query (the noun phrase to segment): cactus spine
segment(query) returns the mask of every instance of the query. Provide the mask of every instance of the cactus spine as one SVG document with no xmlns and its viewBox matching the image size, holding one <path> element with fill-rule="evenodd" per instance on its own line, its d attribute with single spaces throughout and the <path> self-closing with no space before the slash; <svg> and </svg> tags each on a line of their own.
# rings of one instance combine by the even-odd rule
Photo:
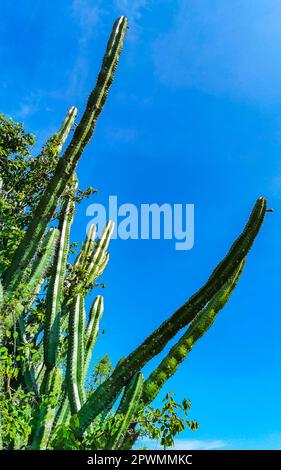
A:
<svg viewBox="0 0 281 470">
<path fill-rule="evenodd" d="M 66 150 L 60 158 L 22 240 L 16 250 L 13 258 L 0 283 L 0 317 L 6 330 L 17 327 L 19 332 L 19 344 L 28 350 L 30 340 L 37 352 L 37 357 L 31 365 L 29 359 L 22 364 L 22 371 L 14 386 L 35 392 L 38 417 L 28 442 L 32 449 L 45 449 L 51 447 L 52 434 L 59 425 L 67 423 L 70 417 L 76 415 L 78 423 L 75 433 L 80 442 L 98 419 L 103 422 L 125 386 L 125 391 L 115 415 L 117 419 L 122 417 L 120 426 L 105 446 L 114 449 L 128 448 L 133 442 L 137 432 L 130 439 L 126 434 L 141 407 L 151 403 L 163 385 L 176 371 L 179 365 L 187 356 L 198 339 L 208 330 L 234 290 L 244 266 L 245 260 L 262 225 L 266 210 L 266 200 L 260 197 L 256 202 L 245 228 L 204 285 L 166 320 L 127 357 L 121 359 L 110 376 L 87 397 L 85 382 L 104 309 L 103 297 L 98 294 L 91 308 L 88 321 L 85 309 L 85 297 L 96 284 L 97 279 L 101 276 L 109 261 L 108 249 L 114 226 L 112 221 L 108 222 L 100 238 L 96 241 L 96 227 L 91 225 L 83 246 L 74 263 L 70 265 L 68 257 L 70 232 L 73 219 L 76 187 L 74 175 L 79 160 L 94 131 L 97 120 L 103 108 L 112 82 L 122 49 L 127 26 L 127 19 L 121 16 L 113 26 L 96 84 L 88 99 L 85 111 Z M 147 363 L 161 352 L 166 345 L 183 328 L 187 329 L 181 338 L 144 382 L 141 370 Z M 44 281 L 48 281 L 44 323 L 33 317 L 31 307 Z M 73 125 L 77 112 L 73 106 L 69 111 L 58 134 L 55 154 L 59 155 Z M 51 229 L 45 236 L 57 206 L 60 210 L 58 229 Z"/>
</svg>

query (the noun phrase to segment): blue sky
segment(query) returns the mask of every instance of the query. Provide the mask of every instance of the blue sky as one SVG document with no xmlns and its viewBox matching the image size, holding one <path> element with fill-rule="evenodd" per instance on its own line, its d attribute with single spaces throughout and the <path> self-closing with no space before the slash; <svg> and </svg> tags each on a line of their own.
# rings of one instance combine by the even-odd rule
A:
<svg viewBox="0 0 281 470">
<path fill-rule="evenodd" d="M 280 298 L 281 116 L 281 3 L 275 0 L 196 0 L 174 1 L 118 0 L 114 1 L 62 0 L 43 2 L 36 0 L 0 1 L 1 15 L 0 37 L 1 85 L 0 89 L 1 111 L 25 123 L 27 129 L 35 133 L 40 143 L 57 130 L 67 108 L 75 104 L 81 113 L 88 94 L 94 84 L 106 41 L 114 19 L 121 14 L 128 15 L 130 27 L 120 66 L 105 109 L 98 123 L 95 135 L 78 167 L 81 188 L 91 185 L 100 190 L 92 202 L 106 203 L 109 195 L 117 195 L 120 203 L 195 203 L 195 247 L 190 251 L 176 251 L 172 240 L 113 240 L 111 247 L 111 262 L 105 274 L 105 315 L 102 323 L 105 333 L 96 349 L 95 358 L 109 352 L 113 362 L 129 352 L 196 290 L 200 287 L 241 229 L 256 198 L 265 195 L 276 212 L 270 214 L 249 256 L 244 274 L 232 298 L 212 328 L 196 346 L 188 358 L 164 389 L 177 391 L 177 398 L 189 397 L 192 402 L 192 417 L 200 422 L 200 428 L 196 433 L 184 432 L 177 443 L 179 448 L 256 448 L 260 449 L 281 448 Z M 83 203 L 78 210 L 72 236 L 73 240 L 83 240 L 85 233 L 87 203 Z"/>
</svg>

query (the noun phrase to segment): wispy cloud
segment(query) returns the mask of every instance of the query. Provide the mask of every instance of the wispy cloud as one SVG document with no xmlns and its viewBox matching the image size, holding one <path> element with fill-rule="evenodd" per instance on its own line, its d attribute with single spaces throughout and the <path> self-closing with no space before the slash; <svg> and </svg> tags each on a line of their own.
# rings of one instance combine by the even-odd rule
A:
<svg viewBox="0 0 281 470">
<path fill-rule="evenodd" d="M 147 5 L 147 0 L 113 0 L 112 5 L 108 5 L 100 0 L 72 0 L 72 13 L 79 25 L 80 30 L 79 43 L 79 50 L 72 68 L 69 81 L 63 92 L 70 100 L 74 97 L 83 93 L 89 70 L 90 51 L 91 41 L 93 37 L 98 31 L 97 26 L 101 25 L 105 16 L 112 11 L 117 15 L 124 15 L 128 16 L 130 25 L 130 30 L 127 38 L 132 41 L 136 40 L 140 30 L 139 23 L 142 13 L 142 9 Z M 131 140 L 132 136 L 127 134 L 127 138 Z"/>
<path fill-rule="evenodd" d="M 118 126 L 112 126 L 107 128 L 106 132 L 108 141 L 115 144 L 117 142 L 119 142 L 134 143 L 138 136 L 138 130 L 134 128 Z"/>
<path fill-rule="evenodd" d="M 40 108 L 42 99 L 44 96 L 44 92 L 40 90 L 39 90 L 35 93 L 28 93 L 23 97 L 18 106 L 18 108 L 13 111 L 13 116 L 20 119 L 25 119 L 35 114 Z"/>
<path fill-rule="evenodd" d="M 74 63 L 69 79 L 67 86 L 63 93 L 65 97 L 71 99 L 75 96 L 80 95 L 84 92 L 84 88 L 89 72 L 89 62 L 87 58 L 84 54 L 79 54 Z"/>
<path fill-rule="evenodd" d="M 98 30 L 97 26 L 98 26 L 106 12 L 102 5 L 102 1 L 100 0 L 92 1 L 94 0 L 72 0 L 72 13 L 79 25 L 80 30 L 79 41 L 79 49 L 69 77 L 69 81 L 63 93 L 71 100 L 74 96 L 80 95 L 84 92 L 84 88 L 89 72 L 89 48 L 91 40 Z"/>
<path fill-rule="evenodd" d="M 254 438 L 246 437 L 234 437 L 230 439 L 220 439 L 214 438 L 204 439 L 206 438 L 198 439 L 175 439 L 175 445 L 171 449 L 178 450 L 220 450 L 224 449 L 231 450 L 281 450 L 281 435 L 276 433 L 277 434 L 259 435 Z M 144 440 L 139 443 L 142 448 L 144 444 L 147 449 L 159 449 L 159 444 L 157 441 L 149 440 Z"/>
<path fill-rule="evenodd" d="M 26 103 L 22 103 L 19 108 L 18 111 L 15 112 L 15 116 L 19 118 L 24 119 L 30 116 L 35 113 L 37 108 L 36 105 Z"/>
<path fill-rule="evenodd" d="M 218 439 L 210 440 L 180 439 L 176 439 L 178 440 L 175 440 L 175 445 L 172 449 L 179 450 L 219 450 L 224 448 L 228 444 L 224 441 Z"/>
<path fill-rule="evenodd" d="M 281 78 L 280 55 L 281 31 L 280 23 L 281 11 L 281 3 L 274 0 L 257 0 L 253 2 L 242 0 L 233 0 L 229 2 L 222 0 L 191 0 L 184 2 L 178 0 L 178 10 L 171 30 L 161 35 L 156 41 L 153 52 L 154 62 L 157 75 L 165 83 L 175 87 L 179 86 L 198 88 L 209 93 L 224 94 L 245 99 L 266 102 L 281 98 Z"/>
<path fill-rule="evenodd" d="M 271 188 L 270 188 L 272 192 L 273 196 L 280 198 L 281 196 L 281 172 L 278 172 L 280 173 L 275 176 L 274 176 L 271 182 Z"/>
<path fill-rule="evenodd" d="M 81 34 L 79 40 L 81 45 L 85 45 L 93 35 L 96 27 L 100 20 L 105 10 L 101 6 L 101 1 L 83 0 L 73 0 L 72 5 L 72 10 L 73 14 L 78 20 L 80 24 L 81 30 Z"/>
</svg>

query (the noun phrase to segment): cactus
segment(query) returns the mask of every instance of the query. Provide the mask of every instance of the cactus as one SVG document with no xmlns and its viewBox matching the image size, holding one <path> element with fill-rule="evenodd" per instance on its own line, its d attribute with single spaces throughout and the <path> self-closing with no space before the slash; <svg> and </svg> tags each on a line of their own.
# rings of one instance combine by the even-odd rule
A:
<svg viewBox="0 0 281 470">
<path fill-rule="evenodd" d="M 104 304 L 103 297 L 100 295 L 96 297 L 96 298 L 91 308 L 89 316 L 89 320 L 86 331 L 85 344 L 85 352 L 84 375 L 84 379 L 85 379 L 88 371 L 93 352 L 94 347 L 97 340 L 98 333 L 100 320 L 103 314 L 104 310 Z"/>
<path fill-rule="evenodd" d="M 36 252 L 37 246 L 43 236 L 47 226 L 65 189 L 65 185 L 71 177 L 84 150 L 91 138 L 95 128 L 96 122 L 105 104 L 108 92 L 114 78 L 115 71 L 119 60 L 127 27 L 127 19 L 121 16 L 115 23 L 109 40 L 95 88 L 89 96 L 85 111 L 69 145 L 59 161 L 54 174 L 45 191 L 40 201 L 24 237 L 17 249 L 12 260 L 9 268 L 4 274 L 4 285 L 13 291 Z M 69 128 L 67 123 L 64 128 Z M 62 134 L 64 139 L 65 133 Z M 61 148 L 62 143 L 58 146 Z"/>
<path fill-rule="evenodd" d="M 234 274 L 202 310 L 198 314 L 191 323 L 187 330 L 164 358 L 159 365 L 151 374 L 144 383 L 142 401 L 146 405 L 153 401 L 165 383 L 176 371 L 180 363 L 184 361 L 198 339 L 200 339 L 212 325 L 218 313 L 226 303 L 230 297 L 243 271 L 245 260 L 242 260 Z"/>
<path fill-rule="evenodd" d="M 44 191 L 25 234 L 0 282 L 0 297 L 1 341 L 9 347 L 7 332 L 17 330 L 17 346 L 25 350 L 26 358 L 20 362 L 21 373 L 13 379 L 13 388 L 33 392 L 38 412 L 26 446 L 33 449 L 46 449 L 52 447 L 52 436 L 61 425 L 67 424 L 72 416 L 76 417 L 77 425 L 74 431 L 79 443 L 92 428 L 97 420 L 104 421 L 121 393 L 125 389 L 114 419 L 120 420 L 120 426 L 108 440 L 105 447 L 115 449 L 130 448 L 139 433 L 128 434 L 128 428 L 135 427 L 139 410 L 152 402 L 164 384 L 176 371 L 180 363 L 186 358 L 196 342 L 212 325 L 218 313 L 227 302 L 238 282 L 248 254 L 264 220 L 266 209 L 266 200 L 260 197 L 256 202 L 245 228 L 204 285 L 166 320 L 138 347 L 129 355 L 120 360 L 109 377 L 90 394 L 86 392 L 85 382 L 98 335 L 99 325 L 104 309 L 103 297 L 98 295 L 94 301 L 88 316 L 85 309 L 85 298 L 96 285 L 98 279 L 103 273 L 109 261 L 108 249 L 114 226 L 112 221 L 108 222 L 100 238 L 96 241 L 96 226 L 91 226 L 81 250 L 71 265 L 69 261 L 69 238 L 75 210 L 75 199 L 77 185 L 75 172 L 78 161 L 92 136 L 96 123 L 105 103 L 120 56 L 127 27 L 127 18 L 121 17 L 114 24 L 96 84 L 88 99 L 85 111 L 68 146 L 58 161 L 53 175 Z M 185 329 L 182 336 L 147 379 L 143 381 L 142 368 L 153 358 L 158 355 L 181 329 Z M 55 152 L 58 158 L 66 141 L 77 114 L 76 108 L 72 107 L 68 113 L 58 134 Z M 42 322 L 32 314 L 32 307 L 38 295 L 42 293 L 42 284 L 47 288 L 44 310 L 45 318 Z M 50 228 L 53 216 L 58 208 L 58 228 Z M 30 352 L 30 342 L 35 347 L 36 357 Z M 1 383 L 1 391 L 8 385 Z"/>
<path fill-rule="evenodd" d="M 63 200 L 58 230 L 59 230 L 59 238 L 57 244 L 55 258 L 54 256 L 53 269 L 50 278 L 47 294 L 46 307 L 46 317 L 44 329 L 44 363 L 48 371 L 51 370 L 54 366 L 55 368 L 60 331 L 60 322 L 61 306 L 63 298 L 63 286 L 66 273 L 66 269 L 69 247 L 69 238 L 71 225 L 73 220 L 74 203 L 70 195 L 64 202 Z M 74 193 L 73 198 L 74 198 L 76 187 L 75 183 L 73 184 Z"/>
<path fill-rule="evenodd" d="M 115 450 L 121 447 L 123 441 L 127 430 L 136 411 L 138 407 L 139 401 L 142 395 L 143 385 L 143 375 L 139 372 L 134 375 L 125 389 L 124 393 L 119 406 L 116 412 L 115 417 L 120 417 L 122 422 L 118 430 L 110 439 L 107 443 L 106 446 L 107 449 Z"/>
</svg>

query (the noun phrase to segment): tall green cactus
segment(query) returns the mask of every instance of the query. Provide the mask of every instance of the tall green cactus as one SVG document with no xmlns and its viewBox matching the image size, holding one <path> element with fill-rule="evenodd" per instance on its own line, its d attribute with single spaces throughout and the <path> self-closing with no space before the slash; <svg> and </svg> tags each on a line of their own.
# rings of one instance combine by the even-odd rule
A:
<svg viewBox="0 0 281 470">
<path fill-rule="evenodd" d="M 127 431 L 131 426 L 135 427 L 139 410 L 152 402 L 164 384 L 176 371 L 180 363 L 186 358 L 198 339 L 204 335 L 230 297 L 240 277 L 249 251 L 262 225 L 266 210 L 266 200 L 260 197 L 256 202 L 245 228 L 204 285 L 166 320 L 127 357 L 121 359 L 109 377 L 91 393 L 87 392 L 85 384 L 99 330 L 99 324 L 104 311 L 103 296 L 97 295 L 88 315 L 85 309 L 85 298 L 96 285 L 109 261 L 108 249 L 114 226 L 112 221 L 108 222 L 100 238 L 96 241 L 96 228 L 93 224 L 88 231 L 84 244 L 72 265 L 69 260 L 71 227 L 75 210 L 76 184 L 74 175 L 78 161 L 92 135 L 98 118 L 103 108 L 120 56 L 127 27 L 127 18 L 121 17 L 115 23 L 109 39 L 96 85 L 90 95 L 83 115 L 66 150 L 59 159 L 54 174 L 44 192 L 23 239 L 17 248 L 14 256 L 0 283 L 0 340 L 9 347 L 7 331 L 17 329 L 17 346 L 25 350 L 26 357 L 21 363 L 21 373 L 14 379 L 13 388 L 34 392 L 37 414 L 28 442 L 23 445 L 33 449 L 52 448 L 52 436 L 61 425 L 66 425 L 74 415 L 77 423 L 74 432 L 80 443 L 85 435 L 91 432 L 97 420 L 104 421 L 121 393 L 125 390 L 114 419 L 122 418 L 119 427 L 107 441 L 105 447 L 115 449 L 130 448 L 138 435 L 137 428 L 130 436 Z M 182 328 L 185 332 L 147 379 L 143 380 L 142 369 L 149 361 L 160 353 Z M 55 154 L 59 155 L 73 125 L 78 110 L 73 107 L 69 111 L 59 132 Z M 43 322 L 33 315 L 32 307 L 38 296 L 43 294 L 42 285 L 47 287 Z M 56 208 L 59 208 L 58 228 L 49 228 Z M 30 343 L 36 351 L 36 355 L 32 356 Z M 1 391 L 5 384 L 0 384 Z"/>
<path fill-rule="evenodd" d="M 55 210 L 59 200 L 65 189 L 65 185 L 75 170 L 79 159 L 91 138 L 95 128 L 96 123 L 106 101 L 108 92 L 114 78 L 115 71 L 119 60 L 127 27 L 127 19 L 121 16 L 115 23 L 109 40 L 95 88 L 89 96 L 85 111 L 78 126 L 75 131 L 73 137 L 64 154 L 59 161 L 55 172 L 46 190 L 43 195 L 30 224 L 23 239 L 15 253 L 9 269 L 5 272 L 4 277 L 5 286 L 11 290 L 15 288 L 22 274 L 28 266 L 32 258 L 36 252 L 37 247 Z M 68 123 L 64 127 L 69 129 Z"/>
<path fill-rule="evenodd" d="M 63 199 L 58 229 L 60 234 L 57 245 L 56 252 L 54 259 L 52 272 L 50 277 L 46 302 L 46 317 L 44 329 L 44 363 L 47 369 L 50 370 L 55 367 L 60 333 L 60 325 L 61 307 L 63 299 L 64 283 L 66 272 L 66 267 L 69 249 L 69 240 L 71 225 L 73 220 L 74 204 L 74 198 L 76 190 L 76 183 L 74 180 L 72 183 L 73 198 L 68 196 Z"/>
</svg>

